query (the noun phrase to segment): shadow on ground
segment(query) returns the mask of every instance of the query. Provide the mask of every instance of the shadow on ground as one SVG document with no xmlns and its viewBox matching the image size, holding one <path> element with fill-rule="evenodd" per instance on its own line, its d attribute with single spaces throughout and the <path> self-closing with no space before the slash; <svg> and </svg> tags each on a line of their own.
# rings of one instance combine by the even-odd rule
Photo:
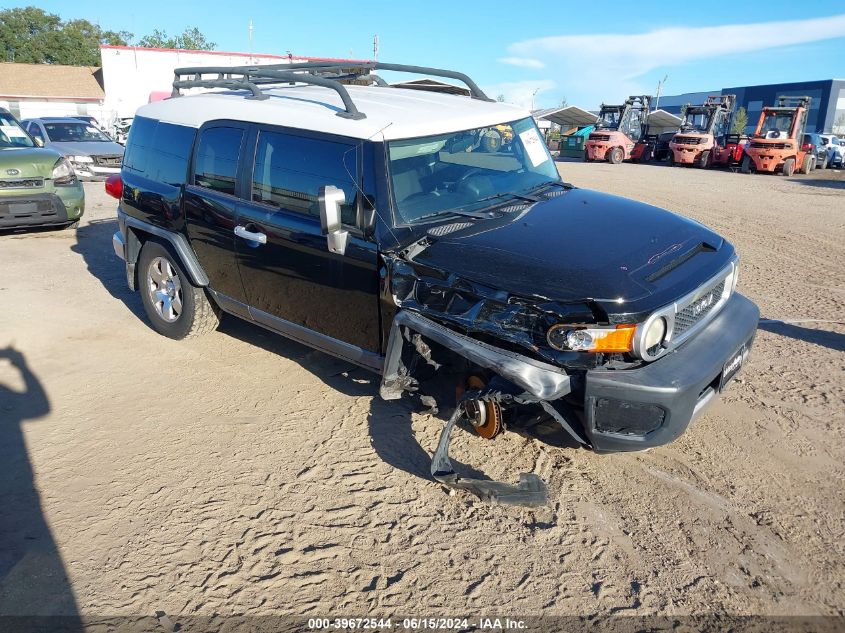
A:
<svg viewBox="0 0 845 633">
<path fill-rule="evenodd" d="M 76 601 L 61 556 L 42 511 L 40 498 L 35 482 L 22 427 L 24 423 L 32 424 L 50 412 L 51 408 L 46 391 L 21 352 L 11 347 L 0 349 L 0 497 L 2 504 L 0 511 L 0 617 L 0 630 L 6 625 L 13 625 L 15 630 L 28 630 L 36 624 L 28 618 L 10 621 L 9 616 L 51 616 L 42 624 L 49 625 L 44 630 L 76 631 L 82 629 L 78 616 Z"/>
<path fill-rule="evenodd" d="M 758 327 L 763 330 L 776 334 L 811 343 L 837 351 L 841 352 L 845 352 L 845 334 L 807 327 L 779 321 L 761 320 Z"/>
</svg>

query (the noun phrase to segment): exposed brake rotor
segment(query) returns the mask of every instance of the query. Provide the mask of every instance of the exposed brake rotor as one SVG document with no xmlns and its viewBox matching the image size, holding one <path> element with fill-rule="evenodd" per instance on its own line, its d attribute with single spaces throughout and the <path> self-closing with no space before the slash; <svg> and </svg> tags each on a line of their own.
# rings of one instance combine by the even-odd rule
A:
<svg viewBox="0 0 845 633">
<path fill-rule="evenodd" d="M 478 435 L 486 439 L 493 439 L 503 431 L 503 414 L 501 406 L 497 403 L 489 400 L 477 399 L 471 399 L 463 402 L 464 414 Z M 466 387 L 471 390 L 482 390 L 485 386 L 485 382 L 480 376 L 472 375 L 467 378 Z"/>
</svg>

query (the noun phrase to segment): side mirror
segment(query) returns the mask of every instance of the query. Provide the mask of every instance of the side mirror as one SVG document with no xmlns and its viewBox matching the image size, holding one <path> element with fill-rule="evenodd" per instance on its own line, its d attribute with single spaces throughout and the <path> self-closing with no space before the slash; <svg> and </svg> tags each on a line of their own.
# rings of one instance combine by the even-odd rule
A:
<svg viewBox="0 0 845 633">
<path fill-rule="evenodd" d="M 36 146 L 40 148 L 44 147 L 44 143 L 42 139 L 38 137 L 33 137 L 33 140 Z"/>
<path fill-rule="evenodd" d="M 318 196 L 322 233 L 327 236 L 328 251 L 341 255 L 345 253 L 348 237 L 348 232 L 342 229 L 341 218 L 341 205 L 345 203 L 345 195 L 342 189 L 330 185 L 319 188 Z"/>
</svg>

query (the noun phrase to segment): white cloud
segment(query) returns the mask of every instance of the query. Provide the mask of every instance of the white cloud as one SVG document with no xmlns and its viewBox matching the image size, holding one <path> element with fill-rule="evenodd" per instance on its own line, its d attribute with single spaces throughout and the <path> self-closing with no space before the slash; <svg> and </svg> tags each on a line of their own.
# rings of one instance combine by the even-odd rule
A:
<svg viewBox="0 0 845 633">
<path fill-rule="evenodd" d="M 521 67 L 539 69 L 544 68 L 545 64 L 539 60 L 530 58 L 518 57 L 506 57 L 498 59 L 498 62 L 510 65 Z"/>
<path fill-rule="evenodd" d="M 533 80 L 510 82 L 504 82 L 496 84 L 490 84 L 482 86 L 486 94 L 492 98 L 496 98 L 502 94 L 506 103 L 510 103 L 522 106 L 526 108 L 531 108 L 533 99 L 535 105 L 539 103 L 540 94 L 553 90 L 556 86 L 555 81 L 544 79 Z"/>
<path fill-rule="evenodd" d="M 508 47 L 509 58 L 535 60 L 559 71 L 565 83 L 561 87 L 568 96 L 584 100 L 596 98 L 596 102 L 582 103 L 586 107 L 595 107 L 602 98 L 608 100 L 623 97 L 643 88 L 635 80 L 651 70 L 729 54 L 737 54 L 831 39 L 845 36 L 845 14 L 825 18 L 707 27 L 681 27 L 663 28 L 644 33 L 630 34 L 602 33 L 543 37 L 514 43 Z"/>
</svg>

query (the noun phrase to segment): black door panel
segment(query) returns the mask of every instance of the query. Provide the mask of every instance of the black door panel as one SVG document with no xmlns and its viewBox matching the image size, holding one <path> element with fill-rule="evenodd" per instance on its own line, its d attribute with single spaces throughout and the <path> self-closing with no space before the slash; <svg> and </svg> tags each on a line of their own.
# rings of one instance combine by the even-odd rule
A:
<svg viewBox="0 0 845 633">
<path fill-rule="evenodd" d="M 319 221 L 309 216 L 272 210 L 258 204 L 244 204 L 239 213 L 239 224 L 251 231 L 266 234 L 266 245 L 237 237 L 237 248 L 245 291 L 250 306 L 274 316 L 370 351 L 379 351 L 379 336 L 377 302 L 378 285 L 376 248 L 373 244 L 351 236 L 345 256 L 328 253 L 326 237 L 321 234 Z"/>
</svg>

